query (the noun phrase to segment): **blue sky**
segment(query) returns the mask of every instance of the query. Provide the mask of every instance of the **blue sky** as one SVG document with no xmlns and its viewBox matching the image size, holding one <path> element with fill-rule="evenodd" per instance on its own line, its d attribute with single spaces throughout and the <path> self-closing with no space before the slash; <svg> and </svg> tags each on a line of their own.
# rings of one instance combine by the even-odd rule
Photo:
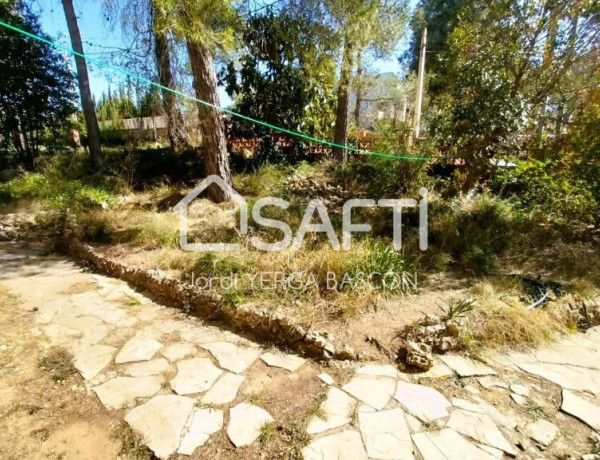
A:
<svg viewBox="0 0 600 460">
<path fill-rule="evenodd" d="M 121 35 L 119 27 L 113 27 L 102 14 L 101 0 L 74 0 L 75 9 L 78 17 L 85 53 L 99 60 L 103 59 L 103 53 L 114 48 L 127 48 L 128 41 Z M 41 23 L 43 30 L 59 43 L 70 48 L 70 42 L 62 5 L 60 0 L 33 0 L 33 6 L 40 14 Z M 89 67 L 91 89 L 97 97 L 106 91 L 111 81 L 114 88 L 118 77 L 105 70 L 101 70 L 94 66 Z M 388 59 L 375 61 L 372 68 L 379 72 L 400 72 L 401 68 L 397 61 L 397 56 Z M 225 94 L 224 90 L 220 89 L 221 105 L 226 106 L 231 103 L 230 98 Z M 257 5 L 271 2 L 271 0 L 254 0 Z M 399 52 L 407 45 L 399 44 Z M 412 6 L 417 0 L 410 0 Z"/>
</svg>

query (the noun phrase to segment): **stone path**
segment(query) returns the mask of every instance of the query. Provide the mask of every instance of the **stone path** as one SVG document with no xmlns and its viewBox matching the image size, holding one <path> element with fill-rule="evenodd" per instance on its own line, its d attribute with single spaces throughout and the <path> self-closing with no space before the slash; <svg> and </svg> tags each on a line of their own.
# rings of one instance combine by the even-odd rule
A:
<svg viewBox="0 0 600 460">
<path fill-rule="evenodd" d="M 393 365 L 337 363 L 327 366 L 263 346 L 153 302 L 118 280 L 86 273 L 68 260 L 41 257 L 12 245 L 1 245 L 0 250 L 0 284 L 12 290 L 36 310 L 36 324 L 32 324 L 32 334 L 46 337 L 49 344 L 64 347 L 73 355 L 73 364 L 82 376 L 89 394 L 98 398 L 115 416 L 126 420 L 158 458 L 191 455 L 206 443 L 226 439 L 235 458 L 247 458 L 243 447 L 257 444 L 267 426 L 277 422 L 281 414 L 266 410 L 252 392 L 258 380 L 267 396 L 278 396 L 286 386 L 272 384 L 256 369 L 273 369 L 286 375 L 291 383 L 300 372 L 309 372 L 310 378 L 323 394 L 318 410 L 307 411 L 306 433 L 311 437 L 299 450 L 304 459 L 454 459 L 541 458 L 550 453 L 589 454 L 594 446 L 589 436 L 600 430 L 600 327 L 569 337 L 534 353 L 491 353 L 484 363 L 453 355 L 443 356 L 434 374 L 400 374 Z"/>
</svg>

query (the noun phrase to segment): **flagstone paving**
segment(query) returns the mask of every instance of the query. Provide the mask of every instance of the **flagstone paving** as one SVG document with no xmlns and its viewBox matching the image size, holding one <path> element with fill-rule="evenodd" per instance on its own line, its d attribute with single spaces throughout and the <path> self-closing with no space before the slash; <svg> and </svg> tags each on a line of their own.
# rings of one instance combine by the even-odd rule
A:
<svg viewBox="0 0 600 460">
<path fill-rule="evenodd" d="M 285 393 L 296 382 L 314 381 L 314 386 L 299 384 L 299 391 L 313 392 L 317 405 L 307 408 L 304 429 L 309 438 L 298 449 L 305 460 L 382 459 L 449 459 L 544 458 L 552 449 L 572 453 L 574 440 L 566 438 L 568 433 L 582 433 L 577 440 L 580 453 L 586 453 L 587 436 L 600 429 L 600 327 L 568 337 L 535 352 L 493 352 L 477 361 L 457 355 L 440 356 L 439 371 L 413 375 L 399 372 L 394 365 L 374 363 L 357 365 L 349 362 L 327 365 L 270 348 L 157 304 L 119 280 L 83 272 L 78 266 L 57 258 L 52 264 L 30 252 L 0 245 L 0 259 L 3 265 L 0 284 L 25 297 L 35 309 L 34 335 L 45 335 L 50 345 L 62 346 L 73 354 L 73 364 L 85 381 L 89 395 L 96 397 L 117 417 L 122 417 L 159 459 L 166 459 L 173 455 L 191 455 L 214 442 L 229 443 L 225 448 L 235 458 L 260 458 L 246 455 L 248 446 L 257 445 L 270 423 L 277 425 L 287 408 L 286 401 L 299 396 Z M 544 405 L 544 417 L 528 412 L 536 405 Z M 274 410 L 264 402 L 281 400 L 282 409 Z M 511 394 L 523 398 L 523 407 L 511 402 Z"/>
</svg>

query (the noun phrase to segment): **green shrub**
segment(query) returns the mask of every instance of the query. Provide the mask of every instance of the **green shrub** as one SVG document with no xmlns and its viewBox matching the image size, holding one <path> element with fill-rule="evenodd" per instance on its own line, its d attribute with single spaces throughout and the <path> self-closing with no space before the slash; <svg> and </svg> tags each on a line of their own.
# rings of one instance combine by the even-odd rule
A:
<svg viewBox="0 0 600 460">
<path fill-rule="evenodd" d="M 543 161 L 531 160 L 517 162 L 518 166 L 510 169 L 506 168 L 500 169 L 490 183 L 491 189 L 500 196 L 510 197 L 519 208 L 535 216 L 563 225 L 584 224 L 597 223 L 600 217 L 597 211 L 599 204 L 595 198 L 590 181 L 581 178 L 580 168 L 575 155 L 567 155 L 559 158 L 549 159 Z"/>
<path fill-rule="evenodd" d="M 199 257 L 195 264 L 195 269 L 201 274 L 215 277 L 228 276 L 241 272 L 243 270 L 248 268 L 249 263 L 230 255 L 222 256 L 212 252 L 206 252 Z"/>
<path fill-rule="evenodd" d="M 514 244 L 520 232 L 523 215 L 515 209 L 512 203 L 489 194 L 482 194 L 472 200 L 457 198 L 449 205 L 440 202 L 436 202 L 430 206 L 429 229 L 429 251 L 450 255 L 455 265 L 464 270 L 476 272 L 489 272 L 497 267 L 498 257 Z"/>
<path fill-rule="evenodd" d="M 425 172 L 426 162 L 382 157 L 367 155 L 352 155 L 345 164 L 336 164 L 333 168 L 333 176 L 339 181 L 345 184 L 346 188 L 355 192 L 359 195 L 374 199 L 379 198 L 387 198 L 399 195 L 416 195 L 419 188 L 425 184 L 426 179 Z M 383 146 L 376 141 L 373 148 L 374 150 L 379 146 L 382 152 L 405 156 L 411 156 L 416 157 L 421 155 L 420 151 L 404 149 L 399 143 L 394 150 L 386 147 L 391 141 L 382 142 Z"/>
<path fill-rule="evenodd" d="M 408 256 L 402 252 L 394 249 L 390 242 L 367 240 L 366 243 L 367 249 L 365 257 L 357 261 L 355 261 L 351 270 L 351 274 L 356 277 L 361 273 L 371 277 L 370 281 L 373 287 L 379 288 L 383 287 L 389 292 L 400 292 L 409 291 L 416 282 L 414 275 L 411 269 L 414 265 Z"/>
</svg>

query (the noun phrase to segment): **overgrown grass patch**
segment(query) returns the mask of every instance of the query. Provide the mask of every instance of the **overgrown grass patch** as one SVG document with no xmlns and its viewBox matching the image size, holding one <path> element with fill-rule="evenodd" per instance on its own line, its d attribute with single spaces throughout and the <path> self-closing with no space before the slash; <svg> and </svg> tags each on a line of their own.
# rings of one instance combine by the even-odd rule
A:
<svg viewBox="0 0 600 460">
<path fill-rule="evenodd" d="M 48 175 L 44 175 L 37 173 L 27 173 L 4 184 L 0 184 L 0 200 L 5 203 L 22 199 L 38 200 L 49 209 L 58 210 L 70 210 L 74 212 L 80 212 L 95 207 L 107 207 L 116 203 L 116 195 L 110 187 L 97 185 L 86 184 L 78 180 L 68 180 Z"/>
<path fill-rule="evenodd" d="M 91 208 L 80 217 L 88 242 L 114 245 L 106 247 L 110 254 L 140 267 L 162 270 L 184 282 L 215 291 L 229 305 L 263 309 L 274 314 L 283 313 L 307 328 L 335 324 L 337 335 L 349 325 L 368 335 L 361 323 L 381 325 L 383 316 L 390 322 L 413 321 L 421 311 L 440 315 L 439 303 L 469 321 L 462 338 L 469 348 L 505 345 L 537 344 L 569 330 L 572 326 L 561 310 L 553 305 L 531 312 L 524 310 L 531 297 L 517 279 L 503 274 L 521 273 L 533 279 L 553 280 L 554 275 L 562 278 L 569 272 L 578 274 L 565 286 L 570 293 L 585 284 L 589 296 L 596 292 L 598 262 L 594 260 L 594 242 L 552 241 L 558 230 L 515 206 L 514 202 L 485 193 L 471 197 L 443 198 L 434 191 L 429 196 L 429 249 L 423 252 L 418 249 L 418 211 L 407 209 L 403 214 L 403 248 L 399 252 L 392 247 L 391 210 L 356 209 L 352 222 L 368 222 L 374 226 L 370 235 L 353 234 L 351 251 L 335 250 L 325 235 L 308 233 L 299 251 L 289 248 L 276 252 L 259 251 L 250 243 L 253 236 L 271 242 L 281 240 L 281 231 L 257 225 L 250 216 L 248 235 L 239 234 L 239 211 L 230 203 L 216 204 L 201 196 L 188 207 L 188 242 L 237 242 L 241 248 L 234 252 L 187 252 L 179 248 L 179 216 L 166 205 L 157 205 L 165 199 L 190 190 L 160 182 L 156 187 L 130 195 L 107 209 Z M 354 181 L 351 190 L 340 191 L 340 181 L 332 172 L 332 164 L 278 166 L 266 165 L 254 172 L 236 175 L 233 185 L 244 194 L 250 209 L 261 196 L 284 196 L 291 204 L 286 210 L 271 206 L 263 209 L 262 216 L 283 220 L 296 232 L 310 199 L 318 197 L 324 199 L 337 236 L 341 240 L 341 205 L 346 198 L 364 195 L 373 184 L 363 187 L 360 180 Z M 376 175 L 380 164 L 352 165 Z M 476 299 L 477 303 L 456 303 L 456 296 Z M 465 294 L 466 280 L 474 280 L 475 286 Z M 411 305 L 413 292 L 425 303 Z M 440 272 L 450 272 L 439 277 L 447 286 L 435 286 Z M 461 287 L 450 281 L 457 278 Z"/>
<path fill-rule="evenodd" d="M 461 338 L 464 344 L 469 348 L 475 349 L 484 347 L 538 345 L 554 339 L 560 334 L 567 334 L 575 329 L 570 314 L 559 304 L 552 304 L 531 310 L 526 309 L 527 304 L 522 301 L 524 290 L 515 278 L 495 277 L 477 283 L 471 290 L 476 302 L 468 315 L 466 325 L 461 330 Z"/>
</svg>

